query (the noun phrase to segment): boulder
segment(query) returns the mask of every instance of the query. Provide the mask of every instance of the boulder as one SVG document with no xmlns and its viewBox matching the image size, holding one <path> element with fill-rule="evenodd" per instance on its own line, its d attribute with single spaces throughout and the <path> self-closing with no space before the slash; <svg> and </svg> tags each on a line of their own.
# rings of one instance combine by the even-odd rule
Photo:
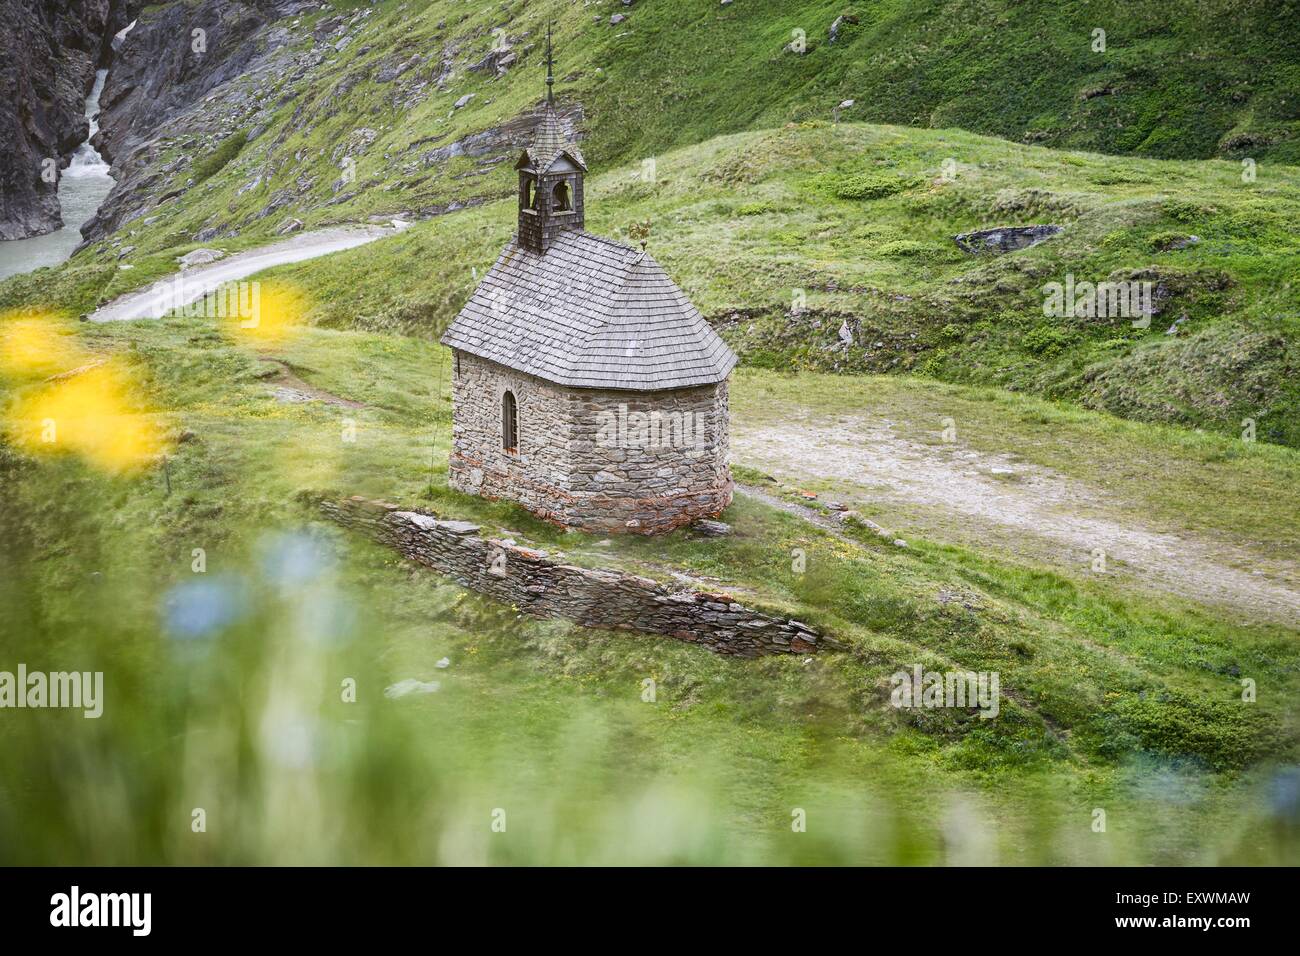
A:
<svg viewBox="0 0 1300 956">
<path fill-rule="evenodd" d="M 206 265 L 222 258 L 226 254 L 218 248 L 195 248 L 197 249 L 182 256 L 176 256 L 177 263 L 181 264 L 181 269 L 188 269 L 193 268 L 197 265 Z"/>
<path fill-rule="evenodd" d="M 1058 225 L 1046 224 L 1042 225 L 1000 227 L 961 234 L 954 237 L 954 242 L 964 252 L 975 255 L 986 253 L 1001 254 L 1016 251 L 1036 245 L 1061 233 L 1064 228 Z"/>
</svg>

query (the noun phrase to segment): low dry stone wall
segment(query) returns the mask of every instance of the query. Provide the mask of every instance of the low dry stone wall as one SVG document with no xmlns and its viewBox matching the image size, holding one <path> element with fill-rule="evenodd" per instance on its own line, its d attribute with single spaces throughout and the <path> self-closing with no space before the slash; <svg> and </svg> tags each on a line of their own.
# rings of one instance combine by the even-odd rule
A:
<svg viewBox="0 0 1300 956">
<path fill-rule="evenodd" d="M 541 551 L 480 536 L 480 527 L 469 522 L 446 520 L 379 501 L 355 497 L 341 500 L 324 499 L 317 502 L 322 513 L 330 519 L 392 547 L 410 559 L 449 576 L 462 585 L 538 616 L 566 618 L 589 627 L 640 631 L 697 643 L 717 653 L 745 657 L 776 653 L 814 653 L 823 649 L 836 649 L 841 645 L 798 621 L 774 617 L 743 606 L 726 595 L 688 590 L 673 590 L 653 580 L 619 571 L 582 568 L 560 563 Z"/>
</svg>

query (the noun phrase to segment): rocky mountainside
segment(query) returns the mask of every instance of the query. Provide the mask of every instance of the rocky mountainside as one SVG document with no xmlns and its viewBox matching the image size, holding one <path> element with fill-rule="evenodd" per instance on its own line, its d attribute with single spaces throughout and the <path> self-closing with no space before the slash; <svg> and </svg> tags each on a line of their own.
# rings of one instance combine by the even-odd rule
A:
<svg viewBox="0 0 1300 956">
<path fill-rule="evenodd" d="M 251 88 L 267 89 L 296 78 L 281 71 L 283 63 L 278 54 L 290 35 L 288 29 L 266 30 L 267 24 L 321 6 L 309 0 L 201 0 L 194 4 L 180 3 L 164 4 L 146 9 L 117 51 L 101 100 L 101 128 L 93 144 L 113 166 L 117 185 L 95 217 L 81 229 L 88 240 L 98 238 L 174 197 L 174 193 L 158 187 L 167 181 L 167 174 L 193 162 L 197 146 L 208 148 L 235 129 L 246 129 L 261 102 L 241 91 Z M 182 155 L 159 168 L 154 165 L 165 143 L 180 143 Z M 209 100 L 207 95 L 223 86 L 230 87 Z"/>
<path fill-rule="evenodd" d="M 303 226 L 454 208 L 502 194 L 490 171 L 528 127 L 540 93 L 538 38 L 549 20 L 556 24 L 562 104 L 585 121 L 589 158 L 599 166 L 635 161 L 724 133 L 827 118 L 971 129 L 1027 143 L 1164 157 L 1227 157 L 1295 163 L 1300 154 L 1300 100 L 1293 95 L 1300 63 L 1300 0 L 1099 0 L 1086 6 L 1004 0 L 899 0 L 877 3 L 685 0 L 593 0 L 580 6 L 558 0 L 514 4 L 417 0 L 188 0 L 150 4 L 112 59 L 97 146 L 113 164 L 117 188 L 84 232 L 90 241 L 116 236 L 119 248 L 266 235 Z M 75 95 L 68 97 L 65 143 L 81 128 Z M 98 0 L 118 22 L 114 4 L 140 7 L 144 0 Z M 90 62 L 64 74 L 88 85 Z M 61 0 L 71 10 L 95 5 Z"/>
<path fill-rule="evenodd" d="M 93 84 L 96 70 L 107 58 L 111 36 L 123 25 L 131 7 L 142 6 L 142 0 L 44 0 L 0 0 L 0 127 L 0 239 L 20 239 L 52 232 L 63 225 L 50 160 L 66 167 L 73 149 L 86 139 L 89 127 L 84 115 L 85 99 Z"/>
</svg>

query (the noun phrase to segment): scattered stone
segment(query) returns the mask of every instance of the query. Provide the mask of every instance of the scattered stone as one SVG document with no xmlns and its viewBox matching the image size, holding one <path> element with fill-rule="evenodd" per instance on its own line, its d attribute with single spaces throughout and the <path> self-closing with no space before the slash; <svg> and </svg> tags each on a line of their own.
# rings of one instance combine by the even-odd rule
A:
<svg viewBox="0 0 1300 956">
<path fill-rule="evenodd" d="M 278 385 L 272 388 L 271 392 L 274 399 L 278 402 L 286 404 L 302 404 L 315 400 L 314 396 L 300 390 L 288 386 Z"/>
<path fill-rule="evenodd" d="M 627 16 L 623 14 L 615 14 L 610 17 L 609 22 L 610 26 L 617 26 L 626 20 Z"/>
<path fill-rule="evenodd" d="M 713 520 L 705 519 L 694 523 L 693 528 L 700 534 L 707 537 L 723 537 L 731 534 L 731 526 L 725 522 Z"/>
<path fill-rule="evenodd" d="M 406 679 L 387 687 L 384 692 L 385 698 L 396 699 L 413 694 L 427 694 L 437 692 L 440 688 L 440 683 L 436 681 L 423 682 L 415 679 Z"/>
<path fill-rule="evenodd" d="M 847 24 L 857 24 L 859 21 L 856 15 L 846 14 L 837 17 L 833 22 L 830 28 L 829 35 L 829 41 L 832 45 L 838 39 L 841 29 Z"/>
<path fill-rule="evenodd" d="M 281 236 L 297 232 L 303 229 L 304 225 L 302 221 L 296 218 L 291 218 L 275 232 Z"/>
<path fill-rule="evenodd" d="M 907 548 L 907 542 L 902 539 L 894 539 L 892 543 L 896 546 L 902 548 Z"/>
<path fill-rule="evenodd" d="M 466 106 L 475 98 L 476 94 L 470 94 L 463 95 L 453 103 L 453 108 L 458 110 Z"/>
<path fill-rule="evenodd" d="M 448 657 L 444 657 L 435 663 L 435 667 L 442 669 L 447 669 L 450 665 L 450 661 Z"/>
<path fill-rule="evenodd" d="M 1027 226 L 1002 227 L 961 234 L 954 237 L 954 242 L 963 252 L 976 255 L 988 252 L 1000 254 L 1016 251 L 1036 245 L 1061 233 L 1064 228 L 1058 225 L 1047 224 Z"/>
<path fill-rule="evenodd" d="M 959 604 L 968 610 L 982 610 L 982 605 L 975 596 L 964 592 L 958 592 L 945 589 L 939 591 L 936 598 L 941 605 Z"/>
</svg>

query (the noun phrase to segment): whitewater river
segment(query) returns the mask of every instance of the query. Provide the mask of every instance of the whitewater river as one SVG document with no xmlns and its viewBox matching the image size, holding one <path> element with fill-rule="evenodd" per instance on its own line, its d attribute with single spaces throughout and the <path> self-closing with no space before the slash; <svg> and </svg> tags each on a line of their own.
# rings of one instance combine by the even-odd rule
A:
<svg viewBox="0 0 1300 956">
<path fill-rule="evenodd" d="M 63 228 L 42 236 L 20 240 L 0 241 L 0 279 L 64 261 L 82 240 L 79 227 L 92 217 L 113 186 L 108 165 L 87 140 L 79 146 L 67 168 L 62 171 L 58 188 L 58 197 L 62 208 Z M 86 106 L 86 116 L 90 123 L 90 137 L 94 136 L 98 129 L 99 100 L 108 70 L 99 70 Z"/>
</svg>

